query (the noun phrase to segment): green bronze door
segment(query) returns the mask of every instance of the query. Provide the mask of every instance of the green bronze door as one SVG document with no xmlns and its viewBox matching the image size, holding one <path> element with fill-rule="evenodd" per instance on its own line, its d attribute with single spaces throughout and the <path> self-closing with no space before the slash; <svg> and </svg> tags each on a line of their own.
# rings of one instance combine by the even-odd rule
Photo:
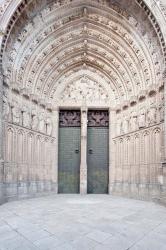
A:
<svg viewBox="0 0 166 250">
<path fill-rule="evenodd" d="M 80 116 L 80 112 L 78 111 L 62 111 L 60 112 L 59 135 L 59 155 L 58 162 L 59 160 L 58 182 L 58 189 L 59 193 L 79 193 L 80 173 L 79 168 L 80 170 Z"/>
<path fill-rule="evenodd" d="M 108 112 L 106 111 L 89 111 L 88 114 L 88 131 L 87 136 L 88 140 L 87 145 L 87 151 L 88 179 L 88 193 L 94 193 L 99 194 L 104 193 L 108 193 L 108 180 L 109 172 L 108 168 L 109 164 L 108 149 L 109 141 Z"/>
</svg>

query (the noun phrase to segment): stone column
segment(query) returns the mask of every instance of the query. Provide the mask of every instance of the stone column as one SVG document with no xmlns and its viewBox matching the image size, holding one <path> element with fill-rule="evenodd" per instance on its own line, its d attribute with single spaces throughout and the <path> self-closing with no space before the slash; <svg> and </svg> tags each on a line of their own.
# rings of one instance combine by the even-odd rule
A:
<svg viewBox="0 0 166 250">
<path fill-rule="evenodd" d="M 116 127 L 115 118 L 115 112 L 114 110 L 110 108 L 109 111 L 109 182 L 108 186 L 109 184 L 108 190 L 110 195 L 112 193 L 115 179 L 115 170 L 116 172 L 115 165 L 115 146 L 113 140 L 113 139 L 115 136 Z"/>
<path fill-rule="evenodd" d="M 164 129 L 163 127 L 164 133 L 164 158 L 163 156 L 164 160 L 164 163 L 166 163 L 166 88 L 164 85 Z M 165 69 L 164 80 L 165 86 L 166 84 L 166 71 Z"/>
<path fill-rule="evenodd" d="M 53 110 L 52 119 L 53 125 L 52 138 L 53 136 L 55 140 L 53 145 L 51 146 L 55 148 L 52 148 L 53 159 L 55 160 L 53 160 L 52 171 L 53 171 L 52 174 L 52 179 L 54 187 L 53 190 L 56 192 L 54 193 L 58 193 L 58 146 L 59 130 L 59 108 L 57 108 Z"/>
<path fill-rule="evenodd" d="M 3 131 L 3 76 L 1 68 L 0 70 L 0 204 L 4 202 L 4 186 L 3 179 L 4 167 L 3 150 L 3 144 L 4 140 Z"/>
<path fill-rule="evenodd" d="M 80 172 L 80 194 L 87 194 L 87 121 L 87 108 L 82 108 L 81 111 L 81 155 Z"/>
<path fill-rule="evenodd" d="M 162 179 L 163 186 L 162 184 L 163 193 L 166 193 L 166 87 L 165 85 L 164 87 L 164 125 L 163 129 L 164 137 L 163 135 L 164 140 L 163 145 L 164 149 L 163 152 L 164 150 L 163 157 L 163 161 L 162 168 L 163 166 Z M 166 70 L 165 68 L 165 72 L 163 77 L 164 79 L 164 84 L 166 85 Z M 166 196 L 164 199 L 166 200 Z"/>
</svg>

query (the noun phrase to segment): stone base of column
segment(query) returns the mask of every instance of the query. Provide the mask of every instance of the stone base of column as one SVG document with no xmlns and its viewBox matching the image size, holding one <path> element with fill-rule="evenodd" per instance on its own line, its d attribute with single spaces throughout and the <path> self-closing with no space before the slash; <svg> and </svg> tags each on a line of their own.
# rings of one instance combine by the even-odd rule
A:
<svg viewBox="0 0 166 250">
<path fill-rule="evenodd" d="M 87 194 L 87 182 L 80 182 L 80 194 L 84 195 Z"/>
<path fill-rule="evenodd" d="M 80 194 L 87 194 L 87 165 L 84 163 L 80 165 Z"/>
</svg>

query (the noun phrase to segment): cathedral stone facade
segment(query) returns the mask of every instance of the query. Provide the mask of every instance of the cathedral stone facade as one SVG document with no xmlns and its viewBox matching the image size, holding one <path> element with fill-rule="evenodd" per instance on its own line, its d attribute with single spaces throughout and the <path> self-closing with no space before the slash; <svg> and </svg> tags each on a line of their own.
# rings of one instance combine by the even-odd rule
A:
<svg viewBox="0 0 166 250">
<path fill-rule="evenodd" d="M 52 193 L 105 193 L 141 199 L 162 201 L 166 200 L 166 141 L 165 96 L 166 70 L 166 4 L 161 0 L 15 0 L 2 0 L 0 4 L 0 120 L 0 202 Z"/>
</svg>

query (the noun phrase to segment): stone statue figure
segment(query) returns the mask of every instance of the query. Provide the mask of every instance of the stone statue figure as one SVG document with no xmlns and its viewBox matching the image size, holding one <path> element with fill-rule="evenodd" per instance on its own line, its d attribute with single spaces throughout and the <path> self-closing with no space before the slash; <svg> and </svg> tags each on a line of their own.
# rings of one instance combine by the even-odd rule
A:
<svg viewBox="0 0 166 250">
<path fill-rule="evenodd" d="M 83 110 L 81 119 L 82 127 L 82 136 L 86 136 L 87 134 L 87 121 L 88 123 L 87 117 L 87 113 L 88 112 L 84 111 Z"/>
<path fill-rule="evenodd" d="M 146 125 L 146 117 L 145 110 L 143 109 L 141 109 L 138 117 L 138 127 L 140 128 L 144 128 Z"/>
<path fill-rule="evenodd" d="M 17 102 L 15 100 L 12 104 L 12 122 L 16 124 L 20 124 L 20 115 L 21 115 L 19 107 Z"/>
<path fill-rule="evenodd" d="M 137 130 L 138 129 L 137 124 L 137 116 L 136 112 L 133 112 L 130 118 L 130 130 L 133 131 Z"/>
<path fill-rule="evenodd" d="M 160 102 L 164 102 L 164 91 L 160 91 L 159 94 L 159 96 Z"/>
<path fill-rule="evenodd" d="M 124 119 L 122 123 L 122 129 L 123 133 L 126 133 L 124 134 L 128 133 L 128 124 L 129 126 L 127 117 L 124 117 Z"/>
<path fill-rule="evenodd" d="M 3 116 L 4 120 L 8 121 L 10 111 L 10 107 L 6 96 L 3 95 Z"/>
<path fill-rule="evenodd" d="M 156 114 L 157 109 L 156 111 L 156 106 L 154 105 L 152 105 L 149 110 L 147 114 L 148 122 L 149 125 L 152 125 L 156 123 L 157 113 Z"/>
<path fill-rule="evenodd" d="M 32 126 L 31 124 L 32 130 L 38 131 L 36 130 L 38 130 L 39 120 L 36 114 L 32 114 Z"/>
<path fill-rule="evenodd" d="M 38 125 L 39 132 L 43 133 L 47 133 L 46 132 L 45 124 L 44 113 L 41 113 L 39 117 L 39 127 Z"/>
<path fill-rule="evenodd" d="M 164 106 L 165 105 L 161 104 L 159 106 L 159 116 L 160 122 L 163 122 L 164 120 L 164 115 L 165 113 Z"/>
<path fill-rule="evenodd" d="M 52 122 L 50 117 L 47 117 L 46 122 L 46 134 L 50 136 L 52 135 Z"/>
<path fill-rule="evenodd" d="M 27 127 L 30 128 L 31 126 L 31 116 L 27 107 L 24 106 L 22 110 L 23 113 L 22 118 L 22 123 L 23 127 Z"/>
</svg>

